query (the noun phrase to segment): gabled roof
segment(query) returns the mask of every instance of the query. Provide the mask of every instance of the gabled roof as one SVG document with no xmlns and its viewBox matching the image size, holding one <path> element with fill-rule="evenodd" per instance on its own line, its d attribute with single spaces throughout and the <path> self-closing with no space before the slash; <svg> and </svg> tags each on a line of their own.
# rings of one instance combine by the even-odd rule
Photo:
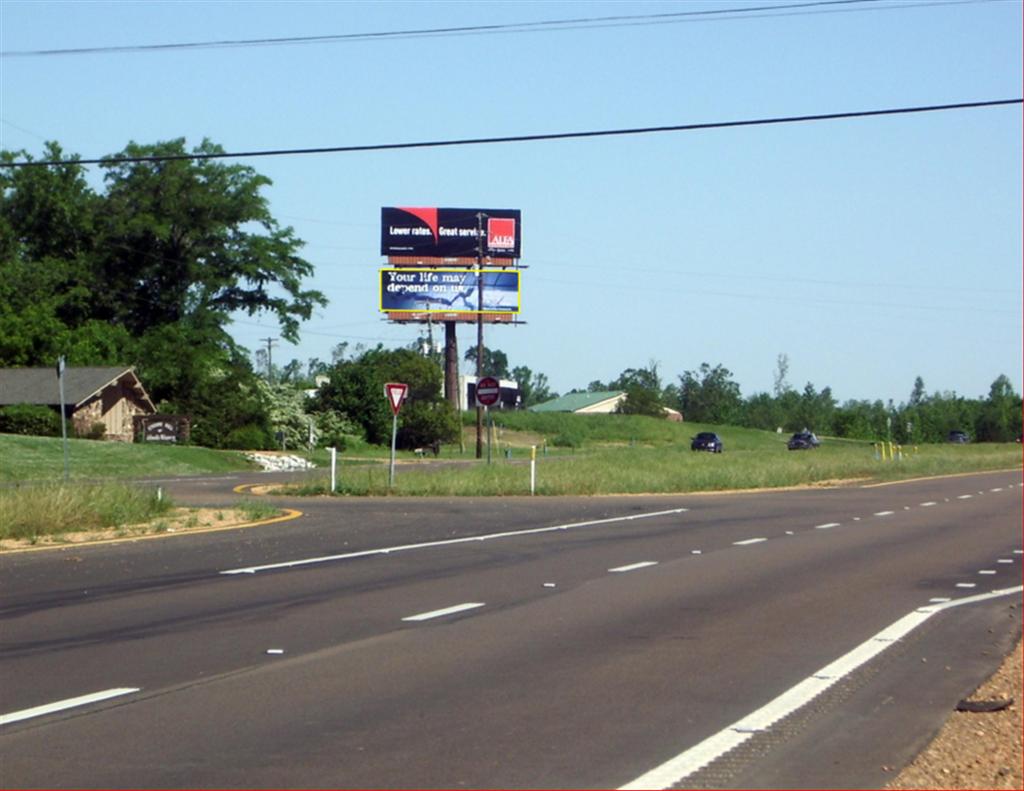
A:
<svg viewBox="0 0 1024 791">
<path fill-rule="evenodd" d="M 19 404 L 33 404 L 59 407 L 60 399 L 58 378 L 55 366 L 46 368 L 16 368 L 0 369 L 0 406 Z M 123 366 L 111 367 L 67 367 L 64 372 L 64 391 L 66 405 L 77 407 L 123 378 L 128 378 L 127 385 L 136 391 L 137 395 L 155 411 L 155 407 L 132 368 Z"/>
<path fill-rule="evenodd" d="M 606 402 L 616 402 L 624 395 L 624 391 L 598 391 L 596 392 L 576 392 L 530 407 L 528 411 L 543 412 L 575 412 L 585 409 L 592 409 Z"/>
</svg>

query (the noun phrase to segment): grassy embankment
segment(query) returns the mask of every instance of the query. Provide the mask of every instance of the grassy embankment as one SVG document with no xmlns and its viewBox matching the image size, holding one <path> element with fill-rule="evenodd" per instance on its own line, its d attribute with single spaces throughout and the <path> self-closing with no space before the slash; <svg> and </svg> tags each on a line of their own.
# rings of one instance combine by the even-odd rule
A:
<svg viewBox="0 0 1024 791">
<path fill-rule="evenodd" d="M 478 496 L 528 494 L 530 445 L 538 446 L 537 493 L 543 495 L 667 493 L 784 487 L 838 481 L 886 481 L 926 476 L 1021 467 L 1021 446 L 1014 444 L 930 445 L 904 448 L 901 461 L 881 461 L 872 443 L 825 438 L 821 447 L 811 451 L 787 451 L 787 435 L 727 426 L 676 424 L 644 417 L 514 413 L 496 413 L 490 464 L 457 465 L 405 464 L 398 467 L 393 495 Z M 340 472 L 339 494 L 356 495 L 388 494 L 388 468 L 379 466 Z M 690 452 L 689 438 L 703 429 L 718 432 L 726 447 L 722 455 Z M 440 460 L 471 458 L 476 436 L 469 428 L 465 432 L 466 454 L 445 447 Z M 327 485 L 322 479 L 287 491 L 298 494 L 326 493 Z"/>
</svg>

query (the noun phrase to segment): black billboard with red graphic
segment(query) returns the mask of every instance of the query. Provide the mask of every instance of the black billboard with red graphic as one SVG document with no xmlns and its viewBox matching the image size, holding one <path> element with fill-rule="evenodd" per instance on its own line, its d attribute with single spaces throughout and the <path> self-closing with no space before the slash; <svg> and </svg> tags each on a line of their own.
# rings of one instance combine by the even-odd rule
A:
<svg viewBox="0 0 1024 791">
<path fill-rule="evenodd" d="M 521 214 L 519 210 L 404 207 L 383 207 L 381 211 L 381 254 L 387 256 L 414 256 L 456 258 L 475 257 L 479 251 L 478 240 L 480 226 L 484 234 L 483 256 L 520 259 L 521 235 Z"/>
</svg>

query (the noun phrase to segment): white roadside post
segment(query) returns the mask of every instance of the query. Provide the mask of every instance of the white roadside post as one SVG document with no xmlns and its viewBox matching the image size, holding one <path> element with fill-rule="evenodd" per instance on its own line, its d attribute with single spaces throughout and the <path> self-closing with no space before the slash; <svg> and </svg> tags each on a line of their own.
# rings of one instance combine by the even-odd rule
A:
<svg viewBox="0 0 1024 791">
<path fill-rule="evenodd" d="M 403 383 L 384 383 L 384 394 L 393 413 L 393 420 L 389 476 L 389 489 L 394 487 L 397 426 L 397 417 L 408 392 L 408 385 Z"/>
<path fill-rule="evenodd" d="M 336 490 L 336 484 L 337 480 L 336 476 L 337 460 L 337 451 L 336 447 L 330 447 L 330 492 L 333 494 Z"/>
<path fill-rule="evenodd" d="M 536 485 L 536 446 L 532 444 L 531 449 L 530 476 L 530 494 L 534 496 Z"/>
</svg>

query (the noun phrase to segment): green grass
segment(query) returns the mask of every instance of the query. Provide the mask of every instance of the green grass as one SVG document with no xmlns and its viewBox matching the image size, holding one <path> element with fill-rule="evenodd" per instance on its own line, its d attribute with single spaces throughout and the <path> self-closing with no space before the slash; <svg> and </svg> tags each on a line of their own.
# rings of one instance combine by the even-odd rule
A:
<svg viewBox="0 0 1024 791">
<path fill-rule="evenodd" d="M 252 469 L 252 465 L 239 453 L 234 451 L 218 451 L 199 447 L 158 444 L 138 444 L 70 439 L 69 444 L 70 473 L 72 480 L 218 473 Z M 61 480 L 63 476 L 63 447 L 60 438 L 53 438 L 0 434 L 0 481 L 39 480 Z"/>
<path fill-rule="evenodd" d="M 537 495 L 584 495 L 650 493 L 674 493 L 784 487 L 835 481 L 884 481 L 947 474 L 1021 467 L 1021 447 L 1015 444 L 931 445 L 905 449 L 902 461 L 883 461 L 877 458 L 872 443 L 826 439 L 819 449 L 808 451 L 787 451 L 785 443 L 789 436 L 747 429 L 687 425 L 681 439 L 671 444 L 659 441 L 655 447 L 625 443 L 611 431 L 604 431 L 604 445 L 562 456 L 538 454 Z M 397 465 L 394 489 L 389 491 L 387 466 L 340 471 L 338 495 L 492 496 L 529 494 L 529 466 L 523 463 L 509 463 L 504 454 L 492 453 L 492 464 L 479 463 L 441 469 L 428 463 Z M 716 430 L 724 439 L 726 451 L 721 454 L 695 453 L 689 450 L 689 437 L 698 430 Z M 294 494 L 326 494 L 326 479 L 286 490 Z M 512 448 L 512 461 L 520 462 L 529 458 L 529 449 Z"/>
<path fill-rule="evenodd" d="M 47 484 L 15 486 L 0 489 L 0 539 L 27 539 L 33 543 L 43 536 L 61 535 L 68 532 L 123 527 L 150 521 L 166 514 L 174 507 L 166 497 L 158 497 L 156 490 L 122 484 L 72 485 Z"/>
</svg>

